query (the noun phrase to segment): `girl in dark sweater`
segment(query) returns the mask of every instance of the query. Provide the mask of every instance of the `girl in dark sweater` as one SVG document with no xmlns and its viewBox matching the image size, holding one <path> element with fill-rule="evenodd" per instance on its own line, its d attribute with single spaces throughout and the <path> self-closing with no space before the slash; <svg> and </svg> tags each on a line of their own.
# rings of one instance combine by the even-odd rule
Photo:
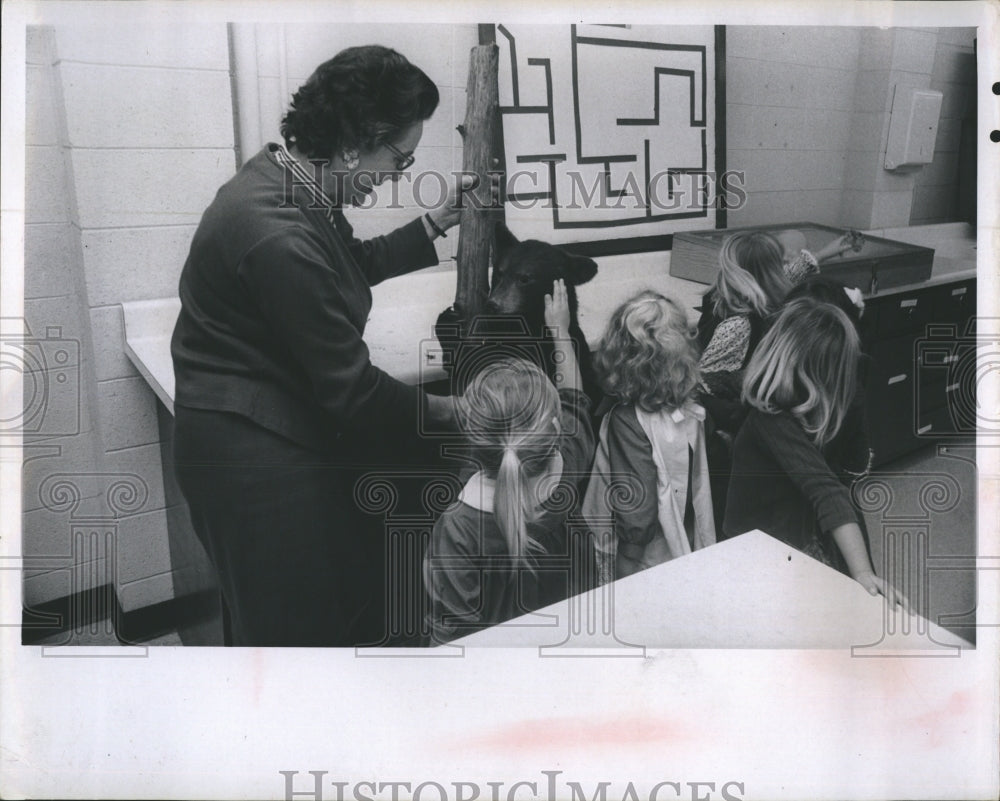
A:
<svg viewBox="0 0 1000 801">
<path fill-rule="evenodd" d="M 827 449 L 840 430 L 855 393 L 860 345 L 857 331 L 842 309 L 808 296 L 790 301 L 762 340 L 748 366 L 743 385 L 743 397 L 752 409 L 735 440 L 733 470 L 727 500 L 724 531 L 730 537 L 757 528 L 853 577 L 872 594 L 882 593 L 891 602 L 909 606 L 903 595 L 887 581 L 875 575 L 848 490 L 828 462 Z"/>
<path fill-rule="evenodd" d="M 588 474 L 594 447 L 587 396 L 581 391 L 582 381 L 569 331 L 570 317 L 566 286 L 560 279 L 546 298 L 545 322 L 554 332 L 555 360 L 559 367 L 552 384 L 543 370 L 528 361 L 511 358 L 488 364 L 472 379 L 460 401 L 458 416 L 471 455 L 480 469 L 467 480 L 457 502 L 447 509 L 435 523 L 423 567 L 424 583 L 431 603 L 427 621 L 431 644 L 440 644 L 566 598 L 576 577 L 565 565 L 571 545 L 565 522 L 580 485 Z"/>
</svg>

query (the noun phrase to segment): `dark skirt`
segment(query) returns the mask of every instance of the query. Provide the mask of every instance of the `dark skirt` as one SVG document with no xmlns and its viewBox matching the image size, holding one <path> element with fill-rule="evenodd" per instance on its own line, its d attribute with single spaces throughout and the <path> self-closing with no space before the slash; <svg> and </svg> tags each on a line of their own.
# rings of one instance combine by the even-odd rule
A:
<svg viewBox="0 0 1000 801">
<path fill-rule="evenodd" d="M 327 454 L 312 451 L 259 426 L 240 415 L 178 406 L 175 411 L 175 472 L 190 509 L 193 526 L 216 569 L 231 628 L 231 644 L 243 646 L 345 646 L 382 644 L 384 636 L 385 557 L 384 530 L 378 521 L 359 512 L 353 500 L 353 486 L 359 471 Z"/>
</svg>

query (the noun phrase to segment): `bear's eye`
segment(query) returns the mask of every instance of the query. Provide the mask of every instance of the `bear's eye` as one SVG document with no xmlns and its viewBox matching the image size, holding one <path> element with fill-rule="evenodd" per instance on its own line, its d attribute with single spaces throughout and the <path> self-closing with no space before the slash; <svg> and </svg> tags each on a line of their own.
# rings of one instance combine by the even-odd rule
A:
<svg viewBox="0 0 1000 801">
<path fill-rule="evenodd" d="M 532 283 L 532 278 L 528 275 L 522 274 L 517 276 L 517 283 L 523 286 Z"/>
</svg>

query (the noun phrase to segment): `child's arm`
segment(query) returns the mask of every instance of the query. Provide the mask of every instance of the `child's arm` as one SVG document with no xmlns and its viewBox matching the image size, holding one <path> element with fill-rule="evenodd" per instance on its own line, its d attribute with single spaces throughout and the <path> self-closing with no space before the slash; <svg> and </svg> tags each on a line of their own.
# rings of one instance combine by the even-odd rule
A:
<svg viewBox="0 0 1000 801">
<path fill-rule="evenodd" d="M 560 279 L 554 282 L 553 295 L 545 295 L 545 309 L 544 313 L 546 325 L 553 330 L 553 338 L 557 368 L 554 382 L 557 389 L 565 388 L 582 390 L 583 383 L 570 332 L 570 312 L 564 280 Z"/>
<path fill-rule="evenodd" d="M 864 542 L 860 527 L 855 523 L 846 523 L 833 529 L 831 533 L 847 564 L 852 577 L 873 595 L 882 594 L 892 604 L 899 603 L 907 613 L 912 613 L 908 599 L 889 582 L 875 575 Z"/>
<path fill-rule="evenodd" d="M 823 455 L 791 415 L 783 413 L 756 417 L 765 427 L 762 439 L 781 468 L 811 504 L 821 529 L 830 532 L 844 557 L 851 575 L 870 592 L 881 592 L 891 601 L 900 603 L 909 610 L 905 597 L 884 580 L 876 577 L 869 561 L 848 489 L 840 482 Z"/>
<path fill-rule="evenodd" d="M 864 240 L 863 236 L 858 232 L 854 231 L 850 231 L 836 238 L 813 255 L 820 262 L 835 256 L 839 256 L 849 250 L 859 251 Z"/>
</svg>

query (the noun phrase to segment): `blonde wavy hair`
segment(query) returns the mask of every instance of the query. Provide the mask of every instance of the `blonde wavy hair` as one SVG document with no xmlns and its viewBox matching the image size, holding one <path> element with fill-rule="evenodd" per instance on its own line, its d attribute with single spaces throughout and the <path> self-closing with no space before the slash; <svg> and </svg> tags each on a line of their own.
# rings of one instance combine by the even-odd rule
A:
<svg viewBox="0 0 1000 801">
<path fill-rule="evenodd" d="M 768 316 L 779 307 L 791 286 L 784 269 L 784 249 L 774 236 L 765 232 L 756 231 L 733 234 L 724 241 L 719 258 L 720 269 L 714 285 L 714 314 L 721 319 L 729 316 L 754 312 L 762 317 Z"/>
<path fill-rule="evenodd" d="M 664 407 L 674 409 L 682 406 L 692 395 L 699 381 L 698 362 L 699 355 L 694 332 L 682 307 L 673 300 L 653 291 L 644 291 L 627 301 L 614 312 L 599 344 L 594 362 L 596 371 L 606 392 L 622 401 L 635 404 L 647 411 L 656 411 Z"/>
<path fill-rule="evenodd" d="M 532 496 L 529 482 L 546 471 L 561 436 L 559 417 L 560 403 L 557 390 L 544 372 L 532 363 L 521 359 L 505 358 L 483 368 L 472 380 L 457 405 L 459 424 L 484 471 L 496 480 L 494 496 L 494 515 L 512 556 L 529 569 L 535 570 L 528 554 L 543 549 L 527 532 L 527 522 L 538 518 L 540 509 L 539 500 Z"/>
<path fill-rule="evenodd" d="M 837 434 L 856 389 L 860 343 L 857 330 L 845 312 L 833 304 L 810 297 L 801 297 L 788 302 L 758 346 L 745 371 L 742 394 L 744 402 L 766 413 L 790 412 L 819 447 L 827 444 Z"/>
</svg>

